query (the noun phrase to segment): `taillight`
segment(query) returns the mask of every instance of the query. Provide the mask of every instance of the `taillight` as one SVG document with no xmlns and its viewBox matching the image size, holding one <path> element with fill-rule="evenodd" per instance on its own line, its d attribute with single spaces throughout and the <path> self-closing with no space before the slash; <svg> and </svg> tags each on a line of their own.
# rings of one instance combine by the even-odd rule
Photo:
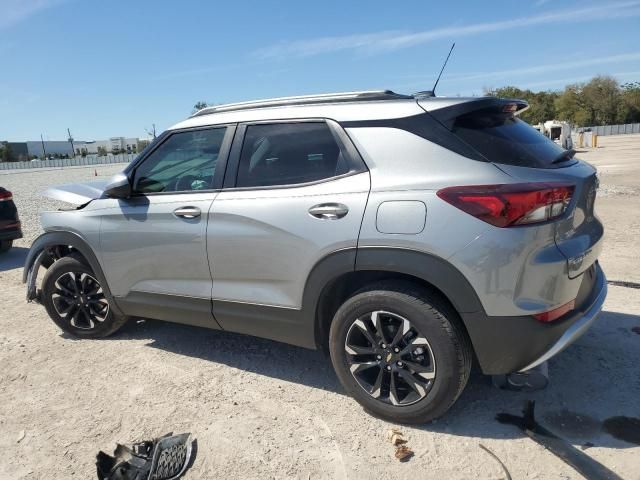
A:
<svg viewBox="0 0 640 480">
<path fill-rule="evenodd" d="M 571 200 L 574 190 L 574 185 L 559 183 L 526 183 L 524 184 L 513 184 L 448 187 L 437 192 L 438 197 L 463 211 L 497 227 L 506 227 L 545 222 L 562 216 Z"/>
<path fill-rule="evenodd" d="M 573 300 L 561 306 L 549 311 L 533 315 L 539 321 L 547 323 L 556 320 L 575 308 L 575 300 Z"/>
<path fill-rule="evenodd" d="M 12 193 L 9 191 L 2 191 L 4 192 L 0 192 L 0 202 L 4 201 L 8 201 L 12 200 Z"/>
</svg>

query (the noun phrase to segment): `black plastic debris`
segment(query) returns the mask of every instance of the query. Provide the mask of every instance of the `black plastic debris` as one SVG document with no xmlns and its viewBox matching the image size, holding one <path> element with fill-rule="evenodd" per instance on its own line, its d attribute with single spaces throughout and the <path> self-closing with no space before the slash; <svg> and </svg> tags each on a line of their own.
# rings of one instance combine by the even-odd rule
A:
<svg viewBox="0 0 640 480">
<path fill-rule="evenodd" d="M 545 362 L 525 372 L 517 372 L 505 375 L 496 375 L 492 376 L 492 380 L 493 386 L 505 390 L 529 392 L 545 389 L 549 382 L 549 376 L 547 362 Z"/>
<path fill-rule="evenodd" d="M 534 411 L 535 405 L 535 401 L 526 401 L 522 417 L 506 413 L 501 413 L 496 416 L 496 420 L 504 424 L 514 425 L 523 430 L 525 434 L 569 465 L 586 478 L 592 480 L 606 479 L 607 480 L 623 480 L 619 476 L 565 440 L 557 436 L 535 421 Z"/>
<path fill-rule="evenodd" d="M 185 472 L 192 462 L 192 455 L 195 451 L 193 447 L 194 442 L 190 433 L 174 435 L 170 433 L 156 439 L 127 445 L 117 444 L 113 457 L 101 451 L 96 456 L 97 475 L 99 480 L 170 480 L 180 478 Z"/>
</svg>

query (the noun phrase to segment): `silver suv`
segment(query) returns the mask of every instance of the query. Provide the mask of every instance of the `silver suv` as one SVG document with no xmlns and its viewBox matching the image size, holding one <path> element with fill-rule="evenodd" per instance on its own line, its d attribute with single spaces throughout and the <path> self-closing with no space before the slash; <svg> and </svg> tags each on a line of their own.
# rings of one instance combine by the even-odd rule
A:
<svg viewBox="0 0 640 480">
<path fill-rule="evenodd" d="M 48 195 L 78 205 L 73 209 L 42 214 L 43 235 L 34 242 L 24 268 L 29 300 L 41 302 L 58 327 L 77 337 L 96 338 L 114 333 L 131 317 L 144 317 L 248 334 L 328 352 L 344 389 L 373 414 L 398 422 L 425 422 L 443 415 L 462 393 L 475 360 L 484 374 L 499 375 L 530 371 L 566 347 L 593 323 L 606 297 L 606 281 L 597 259 L 602 247 L 603 226 L 593 212 L 598 181 L 594 169 L 534 130 L 516 115 L 528 106 L 524 101 L 492 98 L 439 98 L 426 93 L 407 96 L 384 90 L 280 99 L 209 107 L 167 130 L 108 184 L 64 185 L 51 190 Z M 39 268 L 48 268 L 40 284 L 37 280 Z"/>
</svg>

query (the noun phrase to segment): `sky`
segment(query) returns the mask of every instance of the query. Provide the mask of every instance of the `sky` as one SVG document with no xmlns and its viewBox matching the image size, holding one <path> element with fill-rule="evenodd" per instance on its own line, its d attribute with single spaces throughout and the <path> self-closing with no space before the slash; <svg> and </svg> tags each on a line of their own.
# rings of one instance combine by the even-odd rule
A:
<svg viewBox="0 0 640 480">
<path fill-rule="evenodd" d="M 158 133 L 190 115 L 196 101 L 218 104 L 279 96 L 386 88 L 402 93 L 430 90 L 453 41 L 456 46 L 438 87 L 437 95 L 482 95 L 483 89 L 511 85 L 538 90 L 558 90 L 570 83 L 585 81 L 597 74 L 613 75 L 621 82 L 640 81 L 640 0 L 603 0 L 405 1 L 351 0 L 233 1 L 97 0 L 0 0 L 0 140 L 66 139 L 68 127 L 77 140 L 97 140 L 115 136 L 144 136 L 154 123 Z"/>
</svg>

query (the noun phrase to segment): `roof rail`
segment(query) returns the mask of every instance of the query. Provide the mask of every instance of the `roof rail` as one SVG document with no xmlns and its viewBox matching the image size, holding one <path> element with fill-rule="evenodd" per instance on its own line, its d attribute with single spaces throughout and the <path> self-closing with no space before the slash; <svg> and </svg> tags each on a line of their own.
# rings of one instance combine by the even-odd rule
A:
<svg viewBox="0 0 640 480">
<path fill-rule="evenodd" d="M 296 96 L 275 98 L 262 100 L 234 103 L 207 107 L 194 113 L 191 117 L 195 117 L 214 113 L 282 106 L 305 105 L 313 104 L 381 100 L 413 99 L 413 96 L 398 94 L 390 90 L 373 90 L 371 91 L 362 91 Z"/>
</svg>

